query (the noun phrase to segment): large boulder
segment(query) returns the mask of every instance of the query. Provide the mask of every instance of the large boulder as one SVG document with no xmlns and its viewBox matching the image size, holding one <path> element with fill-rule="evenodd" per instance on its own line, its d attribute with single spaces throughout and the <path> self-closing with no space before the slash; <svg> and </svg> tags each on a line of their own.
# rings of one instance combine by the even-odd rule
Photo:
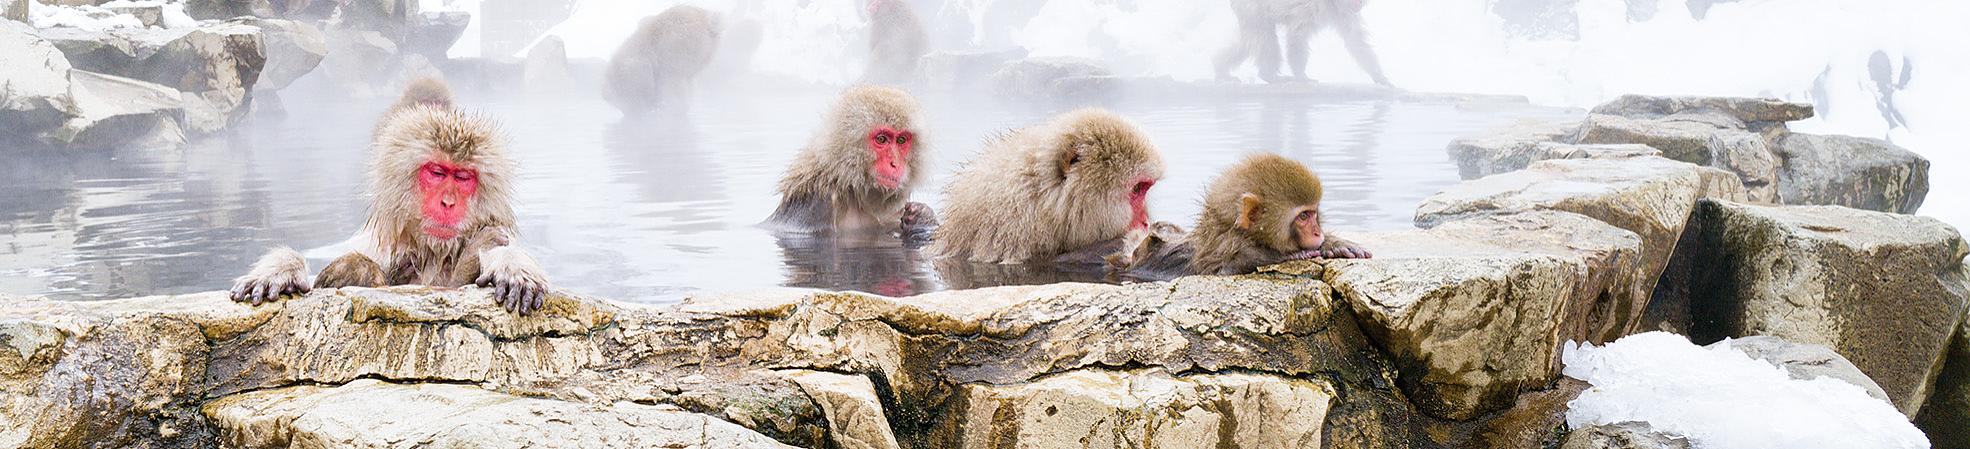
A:
<svg viewBox="0 0 1970 449">
<path fill-rule="evenodd" d="M 290 20 L 251 18 L 240 18 L 234 22 L 261 28 L 265 46 L 265 64 L 254 87 L 255 92 L 270 92 L 284 89 L 296 80 L 313 71 L 327 55 L 328 51 L 325 35 L 316 27 L 304 22 Z"/>
<path fill-rule="evenodd" d="M 1696 321 L 1692 335 L 1705 342 L 1725 337 L 1768 335 L 1794 342 L 1829 346 L 1855 364 L 1885 391 L 1894 406 L 1913 418 L 1932 390 L 1949 344 L 1970 305 L 1964 260 L 1970 249 L 1956 230 L 1933 218 L 1873 212 L 1834 206 L 1761 206 L 1706 200 L 1697 211 L 1707 225 L 1693 243 L 1703 251 L 1691 302 Z"/>
<path fill-rule="evenodd" d="M 926 86 L 932 89 L 950 91 L 971 91 L 981 89 L 995 71 L 1009 63 L 1027 57 L 1027 52 L 1021 49 L 995 51 L 977 50 L 961 50 L 933 52 L 922 57 L 920 63 L 922 78 Z"/>
<path fill-rule="evenodd" d="M 1779 196 L 1787 204 L 1837 205 L 1866 210 L 1910 214 L 1915 213 L 1923 203 L 1929 188 L 1928 175 L 1930 162 L 1919 155 L 1880 139 L 1832 135 L 1788 134 L 1778 139 L 1776 149 L 1783 166 L 1778 173 Z"/>
<path fill-rule="evenodd" d="M 524 62 L 522 79 L 525 88 L 528 92 L 546 94 L 563 93 L 573 90 L 573 80 L 564 42 L 559 36 L 546 36 L 529 49 Z"/>
<path fill-rule="evenodd" d="M 801 390 L 819 404 L 825 413 L 833 446 L 842 449 L 897 449 L 901 447 L 896 440 L 873 382 L 866 376 L 798 369 L 780 371 L 779 374 L 798 384 Z"/>
<path fill-rule="evenodd" d="M 223 447 L 244 449 L 301 447 L 335 449 L 383 449 L 403 447 L 409 441 L 420 447 L 526 448 L 541 447 L 681 447 L 711 449 L 790 449 L 794 448 L 740 426 L 708 416 L 660 406 L 631 403 L 589 404 L 516 396 L 463 385 L 439 384 L 402 385 L 366 379 L 335 387 L 299 386 L 251 392 L 215 400 L 201 407 L 218 429 Z"/>
<path fill-rule="evenodd" d="M 0 21 L 0 66 L 0 71 L 8 71 L 6 87 L 0 89 L 0 140 L 17 144 L 66 148 L 153 147 L 177 145 L 184 142 L 183 124 L 185 113 L 178 92 L 166 87 L 131 79 L 71 69 L 69 62 L 54 50 L 55 46 L 36 37 L 26 25 Z"/>
<path fill-rule="evenodd" d="M 328 52 L 321 65 L 330 81 L 344 91 L 358 97 L 367 97 L 385 94 L 385 87 L 398 72 L 401 59 L 398 45 L 380 32 L 357 30 L 328 30 L 327 35 Z"/>
<path fill-rule="evenodd" d="M 28 2 L 33 0 L 0 0 L 0 20 L 11 20 L 25 23 L 28 19 L 28 10 L 29 6 Z"/>
<path fill-rule="evenodd" d="M 38 30 L 40 35 L 60 50 L 74 68 L 101 73 L 134 76 L 137 65 L 146 57 L 156 51 L 156 46 L 141 47 L 128 36 L 135 34 L 171 33 L 172 37 L 182 34 L 160 30 L 115 30 L 115 32 L 67 27 L 57 27 Z"/>
<path fill-rule="evenodd" d="M 1077 370 L 1014 385 L 964 385 L 960 393 L 964 405 L 960 427 L 949 431 L 959 435 L 957 448 L 1186 448 L 1227 447 L 1260 449 L 1320 448 L 1328 412 L 1337 392 L 1324 381 L 1244 374 L 1211 374 L 1175 376 L 1154 369 L 1133 371 Z"/>
<path fill-rule="evenodd" d="M 1746 123 L 1766 122 L 1779 123 L 1801 120 L 1815 116 L 1811 104 L 1790 102 L 1765 98 L 1666 96 L 1630 95 L 1622 96 L 1594 108 L 1591 113 L 1640 118 L 1656 118 L 1694 111 L 1718 111 Z"/>
<path fill-rule="evenodd" d="M 404 53 L 422 55 L 431 60 L 442 60 L 447 58 L 447 52 L 461 37 L 472 20 L 471 13 L 457 11 L 422 12 L 413 17 L 407 34 L 401 45 Z"/>
<path fill-rule="evenodd" d="M 992 92 L 1001 96 L 1017 98 L 1050 98 L 1075 92 L 1082 80 L 1092 77 L 1108 77 L 1114 75 L 1096 61 L 1083 58 L 1057 57 L 1037 57 L 1023 59 L 1004 64 L 991 76 Z"/>
<path fill-rule="evenodd" d="M 1649 286 L 1634 278 L 1645 242 L 1634 233 L 1582 215 L 1555 211 L 1529 211 L 1521 213 L 1479 216 L 1440 223 L 1427 230 L 1349 235 L 1354 240 L 1376 251 L 1376 259 L 1326 261 L 1325 279 L 1359 316 L 1363 326 L 1402 368 L 1401 384 L 1417 408 L 1443 419 L 1467 420 L 1508 406 L 1521 391 L 1544 388 L 1558 377 L 1560 346 L 1567 341 L 1603 341 L 1625 335 L 1647 300 Z"/>
<path fill-rule="evenodd" d="M 1568 141 L 1581 144 L 1643 144 L 1661 151 L 1665 158 L 1725 169 L 1738 175 L 1746 186 L 1751 200 L 1762 202 L 1778 202 L 1776 187 L 1778 163 L 1763 135 L 1749 130 L 1747 123 L 1723 111 L 1698 110 L 1678 112 L 1660 117 L 1647 118 L 1591 113 Z"/>
<path fill-rule="evenodd" d="M 269 0 L 184 0 L 185 13 L 195 19 L 204 20 L 225 20 L 243 16 L 254 17 L 280 17 Z"/>
<path fill-rule="evenodd" d="M 1559 448 L 1564 449 L 1689 449 L 1691 445 L 1688 439 L 1654 430 L 1647 422 L 1628 421 L 1619 423 L 1593 425 L 1570 432 Z"/>
<path fill-rule="evenodd" d="M 187 130 L 197 134 L 210 134 L 232 125 L 245 115 L 252 91 L 267 61 L 262 29 L 245 22 L 209 22 L 194 28 L 162 29 L 121 29 L 104 32 L 56 28 L 47 33 L 76 68 L 157 83 L 182 92 Z"/>
</svg>

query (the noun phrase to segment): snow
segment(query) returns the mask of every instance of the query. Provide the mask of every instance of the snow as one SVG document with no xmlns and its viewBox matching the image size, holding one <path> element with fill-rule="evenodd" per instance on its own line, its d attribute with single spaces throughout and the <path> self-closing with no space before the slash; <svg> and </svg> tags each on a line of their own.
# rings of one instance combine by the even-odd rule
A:
<svg viewBox="0 0 1970 449">
<path fill-rule="evenodd" d="M 1862 388 L 1836 379 L 1822 377 L 1811 380 L 1792 380 L 1783 369 L 1723 345 L 1707 348 L 1694 345 L 1682 336 L 1660 331 L 1625 337 L 1601 347 L 1568 342 L 1562 355 L 1565 375 L 1589 382 L 1593 386 L 1568 404 L 1567 425 L 1572 428 L 1629 421 L 1646 421 L 1656 430 L 1688 437 L 1696 447 L 1743 449 L 1772 448 L 1929 448 L 1928 439 L 1889 403 L 1870 397 Z"/>
<path fill-rule="evenodd" d="M 198 26 L 198 22 L 187 14 L 183 1 L 147 0 L 115 0 L 98 5 L 81 5 L 77 6 L 45 5 L 30 0 L 30 21 L 36 28 L 69 27 L 93 31 L 105 31 L 113 29 L 140 29 L 144 27 L 141 21 L 133 15 L 118 13 L 108 8 L 121 7 L 138 7 L 159 6 L 162 12 L 160 26 L 164 28 L 185 28 Z"/>
</svg>

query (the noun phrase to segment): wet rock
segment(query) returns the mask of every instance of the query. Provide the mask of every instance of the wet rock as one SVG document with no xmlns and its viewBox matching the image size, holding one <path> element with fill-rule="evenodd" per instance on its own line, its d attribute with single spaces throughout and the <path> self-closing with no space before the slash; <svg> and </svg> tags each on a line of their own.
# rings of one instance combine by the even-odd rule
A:
<svg viewBox="0 0 1970 449">
<path fill-rule="evenodd" d="M 1696 111 L 1719 111 L 1745 123 L 1760 122 L 1788 122 L 1814 117 L 1813 105 L 1766 98 L 1672 96 L 1630 95 L 1622 96 L 1593 108 L 1592 113 L 1635 118 L 1655 118 Z"/>
<path fill-rule="evenodd" d="M 28 19 L 29 0 L 0 0 L 0 20 L 11 20 L 25 23 Z"/>
<path fill-rule="evenodd" d="M 1632 275 L 1639 270 L 1644 240 L 1633 233 L 1580 214 L 1537 210 L 1445 221 L 1425 230 L 1349 235 L 1354 240 L 1376 251 L 1376 259 L 1326 261 L 1325 279 L 1354 310 L 1366 330 L 1402 368 L 1402 385 L 1417 408 L 1443 419 L 1466 420 L 1507 406 L 1522 391 L 1547 387 L 1558 375 L 1561 344 L 1567 341 L 1604 341 L 1625 335 L 1648 298 L 1649 283 Z"/>
<path fill-rule="evenodd" d="M 1560 449 L 1688 449 L 1692 446 L 1686 438 L 1655 431 L 1647 422 L 1628 421 L 1619 423 L 1594 425 L 1572 431 L 1560 446 Z"/>
<path fill-rule="evenodd" d="M 1759 335 L 1722 341 L 1708 346 L 1713 347 L 1721 345 L 1740 351 L 1755 359 L 1763 360 L 1786 370 L 1792 379 L 1809 380 L 1821 377 L 1833 378 L 1861 387 L 1871 396 L 1889 402 L 1887 394 L 1871 379 L 1861 372 L 1859 368 L 1830 348 L 1821 345 L 1792 343 L 1776 337 Z"/>
<path fill-rule="evenodd" d="M 23 23 L 0 21 L 0 79 L 6 79 L 5 95 L 0 95 L 0 135 L 4 140 L 31 142 L 42 141 L 78 112 L 70 91 L 69 73 L 72 66 L 55 45 L 37 36 L 33 28 Z"/>
<path fill-rule="evenodd" d="M 72 87 L 78 112 L 53 137 L 53 141 L 72 148 L 160 148 L 173 147 L 186 141 L 185 129 L 180 124 L 186 122 L 187 114 L 179 92 L 167 87 L 137 80 L 76 70 L 71 72 Z"/>
<path fill-rule="evenodd" d="M 367 379 L 335 387 L 301 386 L 247 393 L 219 399 L 202 407 L 215 424 L 227 448 L 398 448 L 409 442 L 432 447 L 527 448 L 547 445 L 573 447 L 683 447 L 713 449 L 793 448 L 732 423 L 668 407 L 629 403 L 589 404 L 514 396 L 465 385 L 433 384 L 402 385 Z"/>
<path fill-rule="evenodd" d="M 1950 345 L 1946 363 L 1938 375 L 1935 389 L 1915 421 L 1928 437 L 1935 448 L 1947 449 L 1970 448 L 1970 316 L 1967 316 Z M 1966 281 L 1966 288 L 1970 288 L 1970 281 Z"/>
<path fill-rule="evenodd" d="M 368 97 L 387 94 L 385 87 L 398 72 L 399 48 L 396 43 L 377 31 L 345 30 L 332 30 L 327 33 L 328 53 L 321 65 L 332 82 L 341 89 L 355 96 Z"/>
<path fill-rule="evenodd" d="M 1457 163 L 1461 178 L 1468 180 L 1523 169 L 1536 161 L 1558 159 L 1618 158 L 1661 155 L 1661 151 L 1642 144 L 1574 144 L 1561 142 L 1575 132 L 1573 124 L 1532 121 L 1522 121 L 1511 126 L 1479 136 L 1455 139 L 1447 147 L 1450 157 Z"/>
<path fill-rule="evenodd" d="M 779 373 L 799 385 L 801 390 L 820 404 L 826 414 L 833 446 L 842 449 L 895 449 L 900 447 L 894 436 L 873 383 L 865 376 L 840 374 L 809 370 L 786 370 Z"/>
<path fill-rule="evenodd" d="M 1698 322 L 1692 336 L 1710 342 L 1722 337 L 1768 335 L 1799 343 L 1824 345 L 1833 348 L 1876 382 L 1903 413 L 1914 417 L 1930 391 L 1950 341 L 1970 305 L 1963 259 L 1970 250 L 1956 230 L 1933 218 L 1872 212 L 1833 206 L 1760 206 L 1706 200 L 1698 211 L 1708 225 L 1694 244 L 1707 249 L 1696 272 L 1707 273 L 1692 290 L 1693 314 L 1715 320 Z"/>
<path fill-rule="evenodd" d="M 1114 371 L 1093 369 L 1072 371 L 1025 383 L 1010 385 L 966 384 L 960 393 L 965 406 L 959 434 L 962 448 L 1020 447 L 1025 448 L 1077 447 L 1088 448 L 1192 448 L 1215 447 L 1262 448 L 1320 448 L 1326 416 L 1336 393 L 1332 386 L 1320 381 L 1247 374 L 1215 374 L 1172 376 L 1160 370 Z"/>
<path fill-rule="evenodd" d="M 265 44 L 258 27 L 238 23 L 222 22 L 203 25 L 166 44 L 155 54 L 148 57 L 133 77 L 170 86 L 184 92 L 187 108 L 187 124 L 190 131 L 202 134 L 216 132 L 233 124 L 245 116 L 251 92 L 266 62 Z"/>
<path fill-rule="evenodd" d="M 1666 158 L 1702 165 L 1709 165 L 1714 160 L 1708 145 L 1712 135 L 1720 130 L 1713 124 L 1689 121 L 1664 121 L 1648 119 L 1634 119 L 1620 116 L 1592 114 L 1583 122 L 1572 141 L 1585 144 L 1643 144 L 1660 150 Z"/>
<path fill-rule="evenodd" d="M 346 31 L 374 31 L 393 43 L 401 43 L 408 36 L 417 12 L 418 3 L 410 0 L 339 0 L 335 2 L 337 22 L 335 28 Z"/>
<path fill-rule="evenodd" d="M 472 18 L 470 13 L 460 11 L 421 12 L 412 18 L 408 32 L 401 46 L 404 53 L 421 55 L 432 60 L 442 60 L 447 58 L 447 52 L 462 36 Z"/>
<path fill-rule="evenodd" d="M 193 18 L 201 20 L 223 20 L 246 16 L 269 18 L 280 17 L 268 0 L 185 0 L 185 12 Z"/>
<path fill-rule="evenodd" d="M 328 51 L 325 35 L 315 26 L 300 21 L 254 18 L 242 18 L 234 22 L 261 28 L 265 46 L 265 65 L 254 87 L 255 92 L 270 92 L 284 89 L 297 79 L 313 71 L 327 55 Z"/>
<path fill-rule="evenodd" d="M 1919 209 L 1929 189 L 1928 174 L 1930 162 L 1917 154 L 1879 139 L 1844 136 L 1802 134 L 1788 134 L 1778 139 L 1775 150 L 1784 165 L 1778 172 L 1779 195 L 1785 204 L 1837 205 L 1866 210 L 1911 214 Z"/>
<path fill-rule="evenodd" d="M 57 47 L 75 68 L 100 73 L 117 74 L 126 76 L 135 75 L 135 68 L 145 56 L 155 52 L 156 46 L 141 48 L 127 36 L 134 32 L 122 31 L 115 33 L 64 27 L 38 30 L 42 37 Z"/>
<path fill-rule="evenodd" d="M 1027 52 L 1021 49 L 995 51 L 977 50 L 961 50 L 932 52 L 921 58 L 920 69 L 926 85 L 933 89 L 956 91 L 967 91 L 981 88 L 994 72 L 1009 63 L 1026 57 Z"/>
<path fill-rule="evenodd" d="M 1062 86 L 1061 82 L 1069 79 L 1113 76 L 1110 72 L 1095 61 L 1083 58 L 1055 57 L 1025 58 L 1004 64 L 991 77 L 993 92 L 998 95 L 1020 98 L 1044 98 L 1067 94 L 1059 90 Z M 1076 86 L 1075 81 L 1067 81 L 1067 88 Z"/>
</svg>

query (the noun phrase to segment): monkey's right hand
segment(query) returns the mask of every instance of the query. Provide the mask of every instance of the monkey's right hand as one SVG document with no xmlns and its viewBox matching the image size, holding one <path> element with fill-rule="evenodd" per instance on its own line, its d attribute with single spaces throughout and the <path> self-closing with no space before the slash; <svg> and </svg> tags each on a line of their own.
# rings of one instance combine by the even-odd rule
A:
<svg viewBox="0 0 1970 449">
<path fill-rule="evenodd" d="M 475 281 L 476 285 L 492 287 L 494 297 L 509 313 L 530 314 L 543 306 L 548 288 L 546 277 L 536 261 L 523 251 L 507 246 L 501 246 L 484 251 L 480 256 L 481 274 Z"/>
<path fill-rule="evenodd" d="M 307 270 L 305 261 L 299 253 L 289 248 L 276 248 L 258 260 L 247 274 L 235 279 L 234 284 L 229 293 L 232 300 L 239 302 L 246 302 L 256 305 L 273 301 L 285 295 L 307 293 L 311 289 L 306 279 Z"/>
<path fill-rule="evenodd" d="M 900 225 L 906 235 L 915 232 L 927 232 L 937 226 L 938 222 L 934 210 L 926 204 L 918 202 L 909 202 L 904 207 Z"/>
</svg>

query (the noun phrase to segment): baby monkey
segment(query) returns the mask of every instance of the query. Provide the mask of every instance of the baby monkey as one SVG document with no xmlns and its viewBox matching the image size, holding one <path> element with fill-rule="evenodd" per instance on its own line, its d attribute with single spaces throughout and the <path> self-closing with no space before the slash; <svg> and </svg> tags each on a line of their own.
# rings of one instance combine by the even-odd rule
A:
<svg viewBox="0 0 1970 449">
<path fill-rule="evenodd" d="M 1317 176 L 1301 164 L 1275 154 L 1250 156 L 1215 179 L 1207 191 L 1197 225 L 1187 234 L 1164 222 L 1131 232 L 1121 252 L 1108 258 L 1111 267 L 1121 269 L 1131 277 L 1164 278 L 1188 274 L 1240 274 L 1254 272 L 1258 267 L 1294 260 L 1317 258 L 1369 258 L 1373 255 L 1365 249 L 1327 233 L 1321 223 L 1322 186 Z"/>
</svg>

